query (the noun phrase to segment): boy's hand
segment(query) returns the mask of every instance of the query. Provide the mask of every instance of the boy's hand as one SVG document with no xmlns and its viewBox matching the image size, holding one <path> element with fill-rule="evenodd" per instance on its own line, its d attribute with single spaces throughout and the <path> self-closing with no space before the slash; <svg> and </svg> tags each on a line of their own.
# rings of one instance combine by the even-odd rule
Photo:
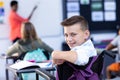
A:
<svg viewBox="0 0 120 80">
<path fill-rule="evenodd" d="M 56 65 L 60 65 L 64 63 L 65 61 L 66 60 L 59 59 L 55 59 L 51 61 L 53 62 L 52 63 Z"/>
</svg>

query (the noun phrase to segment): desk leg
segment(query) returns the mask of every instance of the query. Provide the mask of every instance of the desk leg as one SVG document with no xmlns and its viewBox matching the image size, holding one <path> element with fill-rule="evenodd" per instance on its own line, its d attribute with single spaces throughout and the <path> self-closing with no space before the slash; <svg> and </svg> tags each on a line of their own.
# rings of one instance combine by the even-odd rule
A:
<svg viewBox="0 0 120 80">
<path fill-rule="evenodd" d="M 22 73 L 17 73 L 17 77 L 16 75 L 17 79 L 18 80 L 23 80 L 22 75 Z"/>
<path fill-rule="evenodd" d="M 6 80 L 9 80 L 9 74 L 7 69 L 5 70 L 6 74 Z"/>
<path fill-rule="evenodd" d="M 5 69 L 6 75 L 6 80 L 9 80 L 9 73 L 7 69 L 8 68 Z M 6 64 L 8 64 L 8 60 L 6 58 Z"/>
</svg>

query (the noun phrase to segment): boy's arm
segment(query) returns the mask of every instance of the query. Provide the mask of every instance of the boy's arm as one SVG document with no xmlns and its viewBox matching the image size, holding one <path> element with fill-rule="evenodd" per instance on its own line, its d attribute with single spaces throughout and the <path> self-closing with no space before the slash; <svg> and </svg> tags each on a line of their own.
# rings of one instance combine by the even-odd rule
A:
<svg viewBox="0 0 120 80">
<path fill-rule="evenodd" d="M 67 61 L 73 63 L 76 61 L 77 57 L 77 53 L 74 51 L 53 51 L 52 54 L 53 63 L 56 64 L 60 64 L 61 60 L 64 60 L 62 62 Z M 62 64 L 63 63 L 61 63 L 61 64 Z"/>
<path fill-rule="evenodd" d="M 106 47 L 105 49 L 107 50 L 111 50 L 117 46 L 112 45 L 110 42 Z"/>
</svg>

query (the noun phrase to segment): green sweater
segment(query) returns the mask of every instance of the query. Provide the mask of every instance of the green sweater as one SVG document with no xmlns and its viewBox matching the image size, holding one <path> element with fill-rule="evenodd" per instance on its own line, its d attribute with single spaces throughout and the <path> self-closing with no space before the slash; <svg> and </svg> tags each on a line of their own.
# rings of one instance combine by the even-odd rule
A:
<svg viewBox="0 0 120 80">
<path fill-rule="evenodd" d="M 44 49 L 46 51 L 50 53 L 54 50 L 53 49 L 42 41 L 43 40 L 37 39 L 39 40 L 35 40 L 33 41 L 29 40 L 23 41 L 24 40 L 19 40 L 10 47 L 7 51 L 7 56 L 10 56 L 14 54 L 14 53 L 18 53 L 20 55 L 23 53 L 34 50 L 38 48 Z"/>
</svg>

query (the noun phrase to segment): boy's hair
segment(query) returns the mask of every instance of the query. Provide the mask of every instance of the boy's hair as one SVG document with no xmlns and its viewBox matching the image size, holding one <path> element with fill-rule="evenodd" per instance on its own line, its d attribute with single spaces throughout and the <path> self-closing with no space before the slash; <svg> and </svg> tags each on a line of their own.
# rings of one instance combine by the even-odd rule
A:
<svg viewBox="0 0 120 80">
<path fill-rule="evenodd" d="M 61 23 L 62 26 L 70 26 L 75 24 L 78 23 L 81 25 L 81 30 L 84 30 L 82 31 L 87 30 L 89 29 L 87 20 L 82 16 L 73 16 L 71 17 L 67 19 L 66 19 L 62 22 Z"/>
<path fill-rule="evenodd" d="M 18 4 L 18 2 L 14 0 L 12 0 L 10 4 L 11 7 Z"/>
</svg>

